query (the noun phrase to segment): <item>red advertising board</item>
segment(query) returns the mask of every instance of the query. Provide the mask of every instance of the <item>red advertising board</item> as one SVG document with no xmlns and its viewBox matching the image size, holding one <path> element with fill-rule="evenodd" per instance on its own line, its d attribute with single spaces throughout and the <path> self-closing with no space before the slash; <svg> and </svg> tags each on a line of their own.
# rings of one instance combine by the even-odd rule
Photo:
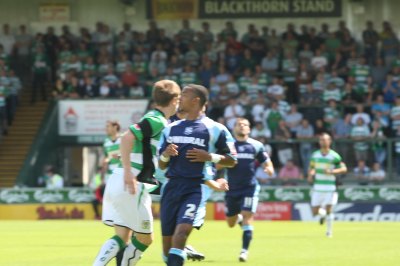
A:
<svg viewBox="0 0 400 266">
<path fill-rule="evenodd" d="M 261 202 L 258 204 L 257 211 L 254 218 L 257 220 L 291 220 L 292 212 L 292 206 L 290 202 Z M 225 220 L 225 204 L 221 202 L 214 203 L 215 210 L 214 215 L 215 220 Z"/>
</svg>

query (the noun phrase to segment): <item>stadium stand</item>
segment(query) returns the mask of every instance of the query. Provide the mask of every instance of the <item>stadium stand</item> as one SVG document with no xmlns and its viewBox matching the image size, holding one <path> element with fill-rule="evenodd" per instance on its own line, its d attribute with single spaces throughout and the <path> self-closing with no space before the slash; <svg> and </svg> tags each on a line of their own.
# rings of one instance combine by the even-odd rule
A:
<svg viewBox="0 0 400 266">
<path fill-rule="evenodd" d="M 182 85 L 199 82 L 209 88 L 211 97 L 208 111 L 209 117 L 223 122 L 231 128 L 236 116 L 246 116 L 256 127 L 252 135 L 267 145 L 277 166 L 282 167 L 289 159 L 306 171 L 309 155 L 316 146 L 316 134 L 329 131 L 336 139 L 335 148 L 342 154 L 350 169 L 355 168 L 362 159 L 371 167 L 376 162 L 384 169 L 391 168 L 395 161 L 400 160 L 400 142 L 396 141 L 400 134 L 400 71 L 399 42 L 390 22 L 384 22 L 380 33 L 369 20 L 360 40 L 355 40 L 343 20 L 335 30 L 324 23 L 319 30 L 315 26 L 302 25 L 299 32 L 291 22 L 282 34 L 267 27 L 260 29 L 250 23 L 247 32 L 241 35 L 236 31 L 232 22 L 226 23 L 226 28 L 220 32 L 211 32 L 207 23 L 203 23 L 201 31 L 191 28 L 189 21 L 184 20 L 180 29 L 170 36 L 154 21 L 149 22 L 149 29 L 144 32 L 132 30 L 130 23 L 125 23 L 121 30 L 112 30 L 106 23 L 98 22 L 93 32 L 83 27 L 76 35 L 66 26 L 62 27 L 62 34 L 56 35 L 52 26 L 45 32 L 30 36 L 22 25 L 10 48 L 10 26 L 4 25 L 0 41 L 0 83 L 2 87 L 14 68 L 25 83 L 25 89 L 31 89 L 31 103 L 35 103 L 40 91 L 44 101 L 47 95 L 46 78 L 51 81 L 51 94 L 54 99 L 133 98 L 150 97 L 152 82 L 164 78 L 176 80 Z M 38 120 L 46 106 L 37 104 L 34 107 Z M 11 140 L 3 139 L 1 154 L 5 151 L 4 147 L 13 147 Z M 14 133 L 24 129 L 16 125 L 9 131 L 15 141 Z M 30 66 L 18 64 L 28 57 L 32 58 Z M 32 112 L 26 107 L 21 107 L 21 120 L 25 112 Z M 392 182 L 396 179 L 400 169 L 392 173 Z M 4 109 L 8 113 L 13 107 L 8 103 Z M 33 80 L 29 79 L 27 69 L 31 69 Z M 353 178 L 347 178 L 357 183 L 356 173 Z M 3 45 L 2 40 L 9 40 Z"/>
</svg>

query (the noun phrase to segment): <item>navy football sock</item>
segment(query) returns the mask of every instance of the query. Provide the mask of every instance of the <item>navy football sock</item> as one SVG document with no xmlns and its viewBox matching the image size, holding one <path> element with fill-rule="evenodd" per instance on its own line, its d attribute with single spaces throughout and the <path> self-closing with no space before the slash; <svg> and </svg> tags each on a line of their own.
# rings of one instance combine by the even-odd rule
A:
<svg viewBox="0 0 400 266">
<path fill-rule="evenodd" d="M 169 266 L 181 266 L 183 265 L 186 258 L 186 252 L 182 250 L 175 248 L 171 248 L 169 252 L 167 264 Z"/>
<path fill-rule="evenodd" d="M 243 233 L 242 240 L 242 249 L 247 250 L 248 250 L 250 243 L 252 239 L 253 231 L 253 226 L 247 225 L 243 225 L 245 226 L 242 226 Z"/>
</svg>

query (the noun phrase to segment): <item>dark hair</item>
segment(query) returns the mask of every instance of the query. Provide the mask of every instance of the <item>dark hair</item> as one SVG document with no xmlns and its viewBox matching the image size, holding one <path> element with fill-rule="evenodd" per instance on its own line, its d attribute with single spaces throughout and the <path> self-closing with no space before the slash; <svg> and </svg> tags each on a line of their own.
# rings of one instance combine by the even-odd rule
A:
<svg viewBox="0 0 400 266">
<path fill-rule="evenodd" d="M 116 127 L 117 131 L 120 131 L 121 127 L 119 121 L 115 120 L 108 120 L 107 123 L 109 123 L 114 127 Z"/>
<path fill-rule="evenodd" d="M 200 98 L 200 105 L 203 106 L 208 102 L 209 94 L 208 90 L 204 86 L 195 84 L 188 84 L 187 87 L 191 88 L 195 94 L 196 96 Z"/>
</svg>

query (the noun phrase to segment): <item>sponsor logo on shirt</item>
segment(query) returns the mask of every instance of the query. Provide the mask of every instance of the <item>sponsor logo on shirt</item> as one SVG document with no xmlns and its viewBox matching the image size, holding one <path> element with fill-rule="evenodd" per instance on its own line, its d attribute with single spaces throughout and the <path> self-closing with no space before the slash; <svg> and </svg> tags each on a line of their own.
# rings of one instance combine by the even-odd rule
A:
<svg viewBox="0 0 400 266">
<path fill-rule="evenodd" d="M 254 159 L 254 154 L 248 153 L 238 153 L 237 156 L 238 159 Z"/>
<path fill-rule="evenodd" d="M 183 144 L 193 144 L 202 147 L 206 147 L 205 140 L 200 138 L 191 137 L 181 136 L 173 136 L 168 139 L 168 143 Z"/>
<path fill-rule="evenodd" d="M 193 133 L 193 128 L 191 127 L 187 127 L 186 129 L 185 127 L 184 134 L 185 135 L 189 135 Z"/>
</svg>

